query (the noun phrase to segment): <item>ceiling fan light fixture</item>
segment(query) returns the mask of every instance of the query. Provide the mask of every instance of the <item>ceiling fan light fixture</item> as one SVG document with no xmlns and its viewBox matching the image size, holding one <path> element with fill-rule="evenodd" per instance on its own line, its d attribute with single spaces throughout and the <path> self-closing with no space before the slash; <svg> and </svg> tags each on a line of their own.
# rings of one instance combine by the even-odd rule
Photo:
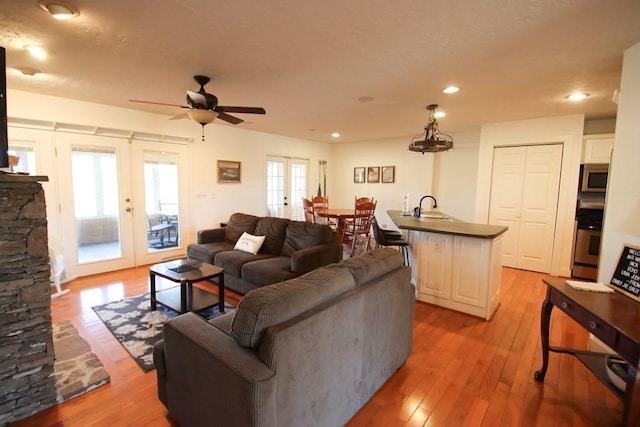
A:
<svg viewBox="0 0 640 427">
<path fill-rule="evenodd" d="M 80 13 L 78 9 L 66 3 L 59 1 L 43 0 L 39 0 L 38 3 L 40 7 L 51 15 L 54 19 L 61 20 L 65 20 L 73 18 L 79 16 Z"/>
<path fill-rule="evenodd" d="M 212 110 L 202 109 L 189 109 L 188 114 L 191 119 L 198 123 L 202 126 L 202 141 L 206 140 L 205 139 L 204 132 L 204 126 L 214 121 L 218 116 L 218 112 Z"/>
<path fill-rule="evenodd" d="M 408 148 L 410 151 L 419 152 L 423 154 L 429 152 L 440 152 L 449 150 L 453 148 L 453 138 L 449 135 L 439 132 L 438 125 L 435 115 L 435 109 L 439 106 L 436 104 L 432 104 L 426 107 L 429 112 L 429 119 L 424 129 L 424 133 L 415 136 L 410 142 Z"/>
<path fill-rule="evenodd" d="M 188 112 L 189 117 L 196 122 L 204 126 L 205 125 L 210 123 L 214 121 L 218 117 L 218 113 L 212 110 L 196 109 L 190 109 Z"/>
</svg>

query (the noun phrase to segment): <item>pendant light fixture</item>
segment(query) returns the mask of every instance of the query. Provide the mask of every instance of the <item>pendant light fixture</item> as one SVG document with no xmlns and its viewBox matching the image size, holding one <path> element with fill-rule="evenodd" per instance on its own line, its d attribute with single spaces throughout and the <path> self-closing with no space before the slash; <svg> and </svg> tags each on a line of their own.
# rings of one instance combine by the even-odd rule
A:
<svg viewBox="0 0 640 427">
<path fill-rule="evenodd" d="M 410 142 L 408 149 L 415 152 L 425 153 L 446 151 L 453 148 L 453 138 L 449 135 L 440 132 L 438 128 L 438 124 L 436 119 L 434 113 L 438 106 L 437 104 L 431 104 L 426 107 L 429 112 L 429 117 L 428 122 L 425 126 L 424 133 L 415 136 Z"/>
</svg>

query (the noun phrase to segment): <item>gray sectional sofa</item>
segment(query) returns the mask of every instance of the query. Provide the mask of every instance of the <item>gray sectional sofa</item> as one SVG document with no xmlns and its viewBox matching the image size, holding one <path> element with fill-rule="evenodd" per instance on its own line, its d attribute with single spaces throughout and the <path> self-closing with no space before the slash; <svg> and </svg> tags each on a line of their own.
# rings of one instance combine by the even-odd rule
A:
<svg viewBox="0 0 640 427">
<path fill-rule="evenodd" d="M 329 226 L 273 217 L 262 217 L 241 213 L 233 213 L 225 227 L 198 231 L 196 243 L 187 246 L 187 257 L 222 267 L 225 271 L 224 279 L 225 287 L 242 294 L 257 288 L 299 276 L 321 266 L 340 261 L 343 253 L 342 245 L 336 242 L 335 233 Z M 244 232 L 257 236 L 265 236 L 264 242 L 258 253 L 254 254 L 233 249 L 236 243 Z"/>
<path fill-rule="evenodd" d="M 170 320 L 164 326 L 163 338 L 154 349 L 159 398 L 168 409 L 170 417 L 183 426 L 337 426 L 345 424 L 403 364 L 411 352 L 415 293 L 410 281 L 410 268 L 403 266 L 403 256 L 396 250 L 383 248 L 334 264 L 319 268 L 303 276 L 254 290 L 245 295 L 235 311 L 207 321 L 191 312 Z"/>
</svg>

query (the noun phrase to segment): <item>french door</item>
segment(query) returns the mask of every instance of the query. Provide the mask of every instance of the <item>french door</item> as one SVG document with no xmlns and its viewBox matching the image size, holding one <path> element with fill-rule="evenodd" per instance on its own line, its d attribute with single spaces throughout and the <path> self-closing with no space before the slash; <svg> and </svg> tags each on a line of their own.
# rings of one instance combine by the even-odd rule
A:
<svg viewBox="0 0 640 427">
<path fill-rule="evenodd" d="M 269 216 L 287 218 L 304 221 L 304 213 L 302 203 L 302 198 L 307 196 L 309 161 L 306 159 L 301 159 L 278 156 L 268 156 L 266 168 L 267 178 L 267 208 Z"/>
<path fill-rule="evenodd" d="M 91 135 L 67 133 L 55 133 L 56 141 L 59 185 L 61 189 L 59 209 L 64 240 L 65 268 L 73 276 L 82 276 L 131 267 L 135 266 L 134 245 L 133 213 L 128 141 L 124 139 Z"/>
<path fill-rule="evenodd" d="M 83 276 L 157 262 L 166 257 L 176 256 L 184 252 L 181 235 L 184 228 L 184 215 L 180 215 L 182 202 L 180 187 L 184 185 L 180 179 L 179 164 L 186 161 L 186 146 L 61 132 L 55 134 L 56 140 L 59 186 L 65 190 L 60 192 L 60 203 L 61 227 L 64 238 L 65 268 L 72 276 Z"/>
</svg>

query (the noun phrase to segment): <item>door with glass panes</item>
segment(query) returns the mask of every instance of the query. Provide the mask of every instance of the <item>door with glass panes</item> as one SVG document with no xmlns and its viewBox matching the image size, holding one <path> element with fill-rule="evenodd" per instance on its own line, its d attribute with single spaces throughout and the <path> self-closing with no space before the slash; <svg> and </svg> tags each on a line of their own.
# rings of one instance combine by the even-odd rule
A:
<svg viewBox="0 0 640 427">
<path fill-rule="evenodd" d="M 177 256 L 184 252 L 182 234 L 186 224 L 181 212 L 185 202 L 181 188 L 185 185 L 179 173 L 187 160 L 186 147 L 178 144 L 170 144 L 84 134 L 31 129 L 12 128 L 10 132 L 10 147 L 22 160 L 22 165 L 29 173 L 49 176 L 49 181 L 44 185 L 47 204 L 50 241 L 58 241 L 64 260 L 67 277 L 88 275 L 146 264 Z"/>
<path fill-rule="evenodd" d="M 304 213 L 302 203 L 302 198 L 307 197 L 308 181 L 309 160 L 305 159 L 293 158 L 281 156 L 268 156 L 266 169 L 267 173 L 267 209 L 270 216 L 294 219 L 304 221 Z"/>
</svg>

